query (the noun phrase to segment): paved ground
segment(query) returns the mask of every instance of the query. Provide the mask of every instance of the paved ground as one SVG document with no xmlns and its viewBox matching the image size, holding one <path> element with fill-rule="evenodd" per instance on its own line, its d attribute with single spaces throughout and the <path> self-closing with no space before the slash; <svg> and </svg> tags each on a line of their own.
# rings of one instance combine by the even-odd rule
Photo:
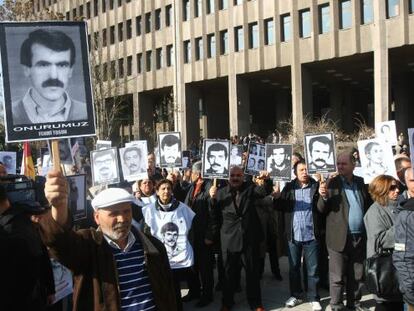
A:
<svg viewBox="0 0 414 311">
<path fill-rule="evenodd" d="M 268 262 L 266 259 L 266 269 L 261 283 L 263 304 L 267 311 L 274 310 L 308 311 L 312 310 L 309 304 L 306 302 L 294 308 L 286 308 L 284 304 L 289 297 L 288 270 L 288 262 L 287 257 L 282 257 L 280 260 L 281 273 L 283 278 L 282 282 L 277 281 L 272 278 L 272 275 L 269 270 Z M 189 302 L 184 304 L 184 311 L 220 311 L 221 292 L 215 292 L 215 298 L 213 303 L 206 307 L 202 308 L 195 308 L 194 305 L 196 301 Z M 236 304 L 232 310 L 237 311 L 246 311 L 250 310 L 246 300 L 244 291 L 243 291 L 235 296 Z M 321 296 L 321 303 L 323 307 L 323 310 L 330 310 L 329 306 L 329 292 L 325 290 L 321 290 L 320 294 Z M 371 295 L 365 295 L 363 298 L 363 305 L 371 310 L 374 310 L 374 301 Z M 242 284 L 244 284 L 244 277 L 242 274 Z M 184 295 L 187 290 L 183 290 L 182 294 Z"/>
</svg>

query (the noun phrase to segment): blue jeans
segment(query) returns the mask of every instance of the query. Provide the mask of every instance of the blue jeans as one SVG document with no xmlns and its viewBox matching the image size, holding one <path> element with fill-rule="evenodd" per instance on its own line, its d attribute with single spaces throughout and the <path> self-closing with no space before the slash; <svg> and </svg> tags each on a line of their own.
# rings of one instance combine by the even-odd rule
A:
<svg viewBox="0 0 414 311">
<path fill-rule="evenodd" d="M 290 289 L 291 295 L 297 298 L 302 294 L 301 275 L 301 263 L 302 251 L 305 258 L 308 278 L 308 291 L 307 293 L 309 301 L 319 301 L 318 287 L 319 279 L 318 262 L 319 246 L 319 242 L 315 240 L 305 242 L 301 242 L 292 240 L 288 244 L 289 272 Z"/>
</svg>

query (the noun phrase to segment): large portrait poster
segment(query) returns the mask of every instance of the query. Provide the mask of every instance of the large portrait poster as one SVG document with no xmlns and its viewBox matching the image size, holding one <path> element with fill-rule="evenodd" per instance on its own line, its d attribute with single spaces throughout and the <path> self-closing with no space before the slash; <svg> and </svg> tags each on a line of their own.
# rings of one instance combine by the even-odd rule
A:
<svg viewBox="0 0 414 311">
<path fill-rule="evenodd" d="M 179 132 L 167 132 L 163 133 L 158 133 L 158 146 L 160 154 L 160 167 L 167 167 L 171 168 L 176 167 L 182 167 L 182 154 L 181 133 Z"/>
<path fill-rule="evenodd" d="M 319 133 L 317 134 L 305 134 L 305 155 L 308 171 L 309 174 L 324 173 L 329 173 L 336 172 L 336 165 L 335 142 L 333 133 Z"/>
<path fill-rule="evenodd" d="M 67 176 L 69 187 L 69 207 L 71 211 L 75 221 L 87 218 L 86 201 L 86 175 L 82 174 L 83 175 L 73 175 Z"/>
<path fill-rule="evenodd" d="M 1 151 L 0 154 L 0 162 L 3 163 L 4 167 L 6 168 L 7 174 L 16 174 L 16 152 L 5 151 Z"/>
<path fill-rule="evenodd" d="M 396 172 L 395 164 L 393 156 L 392 146 L 388 143 L 381 139 L 370 139 L 370 140 L 357 141 L 364 177 L 364 183 L 369 184 L 376 176 L 384 174 L 392 176 L 398 180 Z"/>
<path fill-rule="evenodd" d="M 147 150 L 147 141 L 135 141 L 135 142 L 127 144 L 126 147 L 119 149 L 120 154 L 121 164 L 123 175 L 125 180 L 130 181 L 134 181 L 143 179 L 148 178 L 147 167 L 148 167 Z"/>
<path fill-rule="evenodd" d="M 282 144 L 266 144 L 266 169 L 270 176 L 276 181 L 291 181 L 292 169 L 291 161 L 292 155 L 292 145 Z"/>
<path fill-rule="evenodd" d="M 395 120 L 391 120 L 389 121 L 379 122 L 375 124 L 375 133 L 377 138 L 381 139 L 387 143 L 393 146 L 397 145 L 398 142 L 396 128 Z"/>
<path fill-rule="evenodd" d="M 259 175 L 260 171 L 262 171 L 266 170 L 265 160 L 266 162 L 265 153 L 265 146 L 266 145 L 253 142 L 250 142 L 249 145 L 248 149 L 248 153 L 247 164 L 245 169 L 245 173 L 254 176 Z"/>
<path fill-rule="evenodd" d="M 117 152 L 117 148 L 110 148 L 108 149 L 91 151 L 92 178 L 94 187 L 95 186 L 103 184 L 108 184 L 119 183 L 120 179 L 118 164 Z"/>
<path fill-rule="evenodd" d="M 230 141 L 224 140 L 205 139 L 203 142 L 203 149 L 202 172 L 202 178 L 210 178 L 229 179 L 229 159 Z"/>
<path fill-rule="evenodd" d="M 49 139 L 65 137 L 95 135 L 95 121 L 89 68 L 86 26 L 86 22 L 79 22 L 57 21 L 58 22 L 10 22 L 0 23 L 0 45 L 4 92 L 4 105 L 6 132 L 6 142 L 12 142 Z"/>
</svg>

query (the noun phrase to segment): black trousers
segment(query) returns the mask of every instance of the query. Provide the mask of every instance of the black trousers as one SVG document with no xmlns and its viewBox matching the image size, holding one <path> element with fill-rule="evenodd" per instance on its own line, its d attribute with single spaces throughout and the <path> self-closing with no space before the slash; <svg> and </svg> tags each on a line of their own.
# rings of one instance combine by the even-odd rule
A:
<svg viewBox="0 0 414 311">
<path fill-rule="evenodd" d="M 348 235 L 345 247 L 341 253 L 328 248 L 329 258 L 330 293 L 331 297 L 331 305 L 339 304 L 343 302 L 343 295 L 344 289 L 346 290 L 347 306 L 353 306 L 360 301 L 362 294 L 364 262 L 366 251 L 366 239 L 360 235 Z"/>
<path fill-rule="evenodd" d="M 201 281 L 202 293 L 202 297 L 209 299 L 213 299 L 214 277 L 213 271 L 214 263 L 214 256 L 213 249 L 212 245 L 208 245 L 199 243 L 200 244 L 194 245 L 195 266 L 195 270 L 198 276 Z"/>
<path fill-rule="evenodd" d="M 225 275 L 224 276 L 223 299 L 223 306 L 230 308 L 234 305 L 234 298 L 235 286 L 238 282 L 240 271 L 242 267 L 245 269 L 246 281 L 246 294 L 248 303 L 252 309 L 262 306 L 259 272 L 259 265 L 260 259 L 258 250 L 256 251 L 249 247 L 249 248 L 240 252 L 227 252 L 224 264 Z"/>
<path fill-rule="evenodd" d="M 376 302 L 375 311 L 403 311 L 404 309 L 404 303 L 401 301 L 386 301 L 384 302 Z"/>
<path fill-rule="evenodd" d="M 186 281 L 188 285 L 189 289 L 189 294 L 192 295 L 199 296 L 200 292 L 200 285 L 198 280 L 197 275 L 193 267 L 188 267 L 190 268 L 172 269 L 176 297 L 177 305 L 177 310 L 182 311 L 183 309 L 181 298 L 181 290 L 180 281 Z"/>
</svg>

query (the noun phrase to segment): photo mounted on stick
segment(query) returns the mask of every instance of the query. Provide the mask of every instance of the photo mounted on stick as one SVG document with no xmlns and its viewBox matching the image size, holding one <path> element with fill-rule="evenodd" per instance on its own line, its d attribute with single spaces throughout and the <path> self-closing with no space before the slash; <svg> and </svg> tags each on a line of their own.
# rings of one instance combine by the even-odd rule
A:
<svg viewBox="0 0 414 311">
<path fill-rule="evenodd" d="M 148 178 L 147 167 L 148 167 L 147 150 L 147 141 L 140 141 L 133 144 L 129 144 L 126 147 L 119 149 L 120 154 L 121 164 L 123 175 L 125 180 L 130 181 L 134 181 L 143 179 Z"/>
<path fill-rule="evenodd" d="M 97 151 L 91 151 L 92 178 L 94 186 L 105 184 L 111 184 L 120 182 L 118 163 L 117 154 L 117 148 L 110 148 L 106 149 Z"/>
<path fill-rule="evenodd" d="M 377 138 L 382 140 L 391 145 L 394 146 L 398 144 L 398 140 L 397 136 L 395 120 L 391 120 L 389 121 L 379 122 L 375 124 L 375 133 Z"/>
<path fill-rule="evenodd" d="M 75 221 L 87 218 L 86 199 L 86 175 L 71 175 L 66 177 L 68 181 L 69 189 L 69 196 L 68 200 L 69 200 L 68 204 Z"/>
<path fill-rule="evenodd" d="M 260 172 L 266 170 L 266 166 L 265 163 L 266 159 L 265 154 L 265 146 L 266 145 L 253 142 L 250 142 L 249 145 L 248 149 L 248 153 L 247 164 L 245 168 L 245 173 L 249 175 L 258 176 Z"/>
<path fill-rule="evenodd" d="M 230 141 L 226 140 L 204 139 L 203 144 L 203 151 L 204 149 L 202 164 L 202 177 L 205 178 L 229 179 L 229 157 Z"/>
<path fill-rule="evenodd" d="M 12 142 L 61 138 L 66 137 L 95 135 L 95 123 L 89 66 L 86 27 L 86 22 L 66 22 L 62 21 L 50 22 L 8 22 L 0 24 L 0 35 L 3 39 L 0 43 L 4 91 L 4 109 L 6 124 L 6 142 Z"/>
<path fill-rule="evenodd" d="M 230 154 L 230 166 L 242 166 L 243 160 L 243 145 L 231 145 Z"/>
<path fill-rule="evenodd" d="M 270 176 L 276 181 L 291 181 L 292 169 L 291 161 L 292 155 L 292 145 L 282 144 L 266 144 L 266 169 Z"/>
<path fill-rule="evenodd" d="M 384 174 L 392 176 L 397 179 L 398 179 L 396 172 L 395 164 L 393 156 L 392 146 L 381 139 L 370 139 L 370 140 L 357 141 L 361 162 L 361 164 L 364 176 L 364 183 L 369 184 L 376 176 Z"/>
<path fill-rule="evenodd" d="M 0 154 L 0 161 L 6 169 L 8 175 L 9 174 L 16 174 L 16 152 L 6 151 L 1 151 Z"/>
<path fill-rule="evenodd" d="M 112 142 L 109 140 L 97 140 L 96 145 L 96 150 L 108 149 L 112 147 Z"/>
<path fill-rule="evenodd" d="M 336 172 L 336 161 L 335 144 L 334 137 L 333 133 L 320 133 L 316 134 L 306 134 L 304 142 L 305 142 L 305 154 L 308 172 L 310 174 L 323 173 L 327 173 Z"/>
<path fill-rule="evenodd" d="M 59 139 L 58 142 L 60 161 L 63 164 L 74 164 L 74 161 L 72 156 L 71 145 L 70 139 Z M 50 154 L 52 155 L 51 160 L 53 160 L 53 156 L 51 147 L 51 143 L 52 142 L 48 141 L 49 153 Z"/>
<path fill-rule="evenodd" d="M 160 154 L 160 167 L 167 167 L 171 168 L 176 167 L 182 167 L 182 157 L 181 132 L 166 132 L 164 133 L 158 133 L 158 143 Z"/>
</svg>

